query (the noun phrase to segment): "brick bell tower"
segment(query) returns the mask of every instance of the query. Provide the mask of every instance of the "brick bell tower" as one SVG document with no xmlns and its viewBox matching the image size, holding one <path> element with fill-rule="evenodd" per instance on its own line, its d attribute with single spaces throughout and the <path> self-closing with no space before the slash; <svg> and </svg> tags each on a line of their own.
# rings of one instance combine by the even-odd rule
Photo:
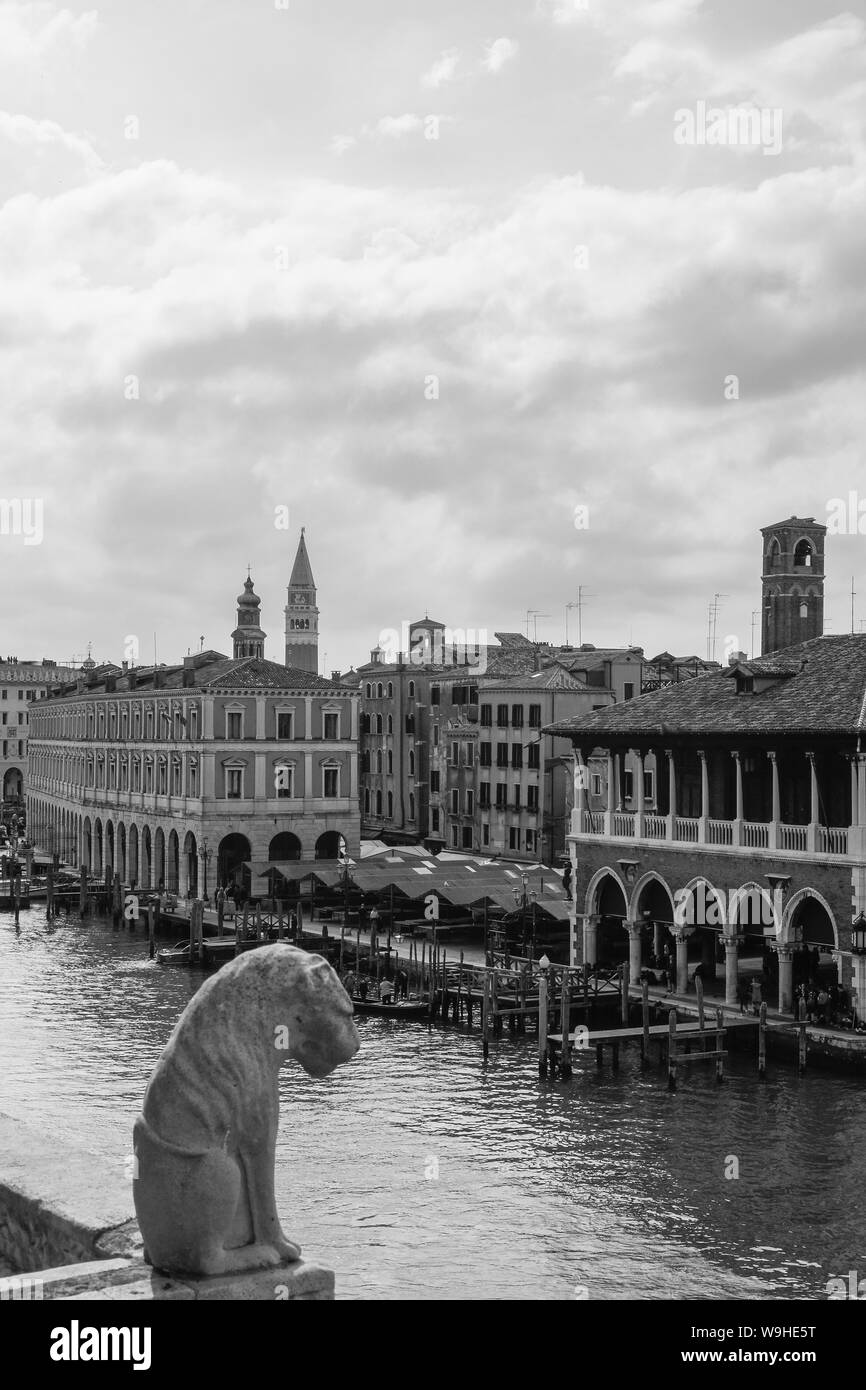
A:
<svg viewBox="0 0 866 1390">
<path fill-rule="evenodd" d="M 763 540 L 762 607 L 762 656 L 823 635 L 824 617 L 824 544 L 827 527 L 811 518 L 792 518 L 761 529 Z"/>
<path fill-rule="evenodd" d="M 302 528 L 298 547 L 289 583 L 287 606 L 285 610 L 286 623 L 285 636 L 285 665 L 315 674 L 318 674 L 318 623 L 319 611 L 316 605 L 316 590 Z"/>
</svg>

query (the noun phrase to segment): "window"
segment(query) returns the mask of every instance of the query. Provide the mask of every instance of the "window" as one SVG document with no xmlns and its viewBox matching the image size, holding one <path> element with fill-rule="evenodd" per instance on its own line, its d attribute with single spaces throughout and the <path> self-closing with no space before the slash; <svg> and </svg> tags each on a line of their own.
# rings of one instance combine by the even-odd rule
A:
<svg viewBox="0 0 866 1390">
<path fill-rule="evenodd" d="M 504 783 L 497 783 L 496 788 L 496 805 L 498 809 L 504 809 L 506 805 L 507 795 L 507 785 Z"/>
<path fill-rule="evenodd" d="M 624 782 L 623 795 L 625 800 L 630 800 L 633 796 L 633 771 L 627 768 L 624 772 Z"/>
<path fill-rule="evenodd" d="M 466 815 L 470 816 L 474 814 L 474 807 L 475 795 L 474 790 L 468 789 L 466 793 Z"/>
<path fill-rule="evenodd" d="M 390 790 L 387 794 L 387 816 L 389 819 L 393 819 L 393 794 Z"/>
<path fill-rule="evenodd" d="M 181 795 L 182 785 L 182 768 L 179 760 L 172 763 L 172 795 L 177 796 Z M 126 770 L 124 763 L 123 769 L 124 775 Z"/>
<path fill-rule="evenodd" d="M 518 743 L 513 743 L 511 750 L 511 762 L 512 768 L 522 768 L 523 764 L 523 750 L 522 745 Z"/>
<path fill-rule="evenodd" d="M 378 683 L 377 688 L 377 698 L 379 699 L 383 698 L 383 687 L 382 683 Z"/>
<path fill-rule="evenodd" d="M 368 683 L 366 686 L 366 697 L 368 700 L 372 698 L 372 686 Z"/>
<path fill-rule="evenodd" d="M 482 704 L 480 708 L 480 722 L 483 727 L 488 727 L 492 726 L 492 706 L 489 704 Z"/>
<path fill-rule="evenodd" d="M 325 798 L 332 799 L 337 798 L 339 793 L 339 769 L 335 767 L 326 767 L 323 772 L 323 794 Z"/>
<path fill-rule="evenodd" d="M 388 681 L 387 690 L 387 694 L 389 699 L 393 698 L 393 683 Z"/>
<path fill-rule="evenodd" d="M 188 794 L 192 798 L 197 797 L 197 764 L 194 759 L 190 761 L 189 770 L 188 786 L 189 790 Z"/>
<path fill-rule="evenodd" d="M 381 735 L 384 731 L 383 722 L 383 716 L 380 714 L 376 716 L 376 733 Z"/>
<path fill-rule="evenodd" d="M 230 768 L 226 770 L 226 795 L 227 799 L 241 799 L 243 787 L 243 770 L 239 768 Z"/>
<path fill-rule="evenodd" d="M 338 728 L 339 715 L 336 713 L 325 713 L 323 717 L 323 735 L 326 740 L 335 740 L 339 737 Z"/>
<path fill-rule="evenodd" d="M 239 712 L 228 712 L 226 718 L 226 735 L 227 739 L 238 740 L 242 738 L 242 714 Z"/>
<path fill-rule="evenodd" d="M 473 830 L 471 826 L 464 826 L 462 829 L 462 847 L 465 849 L 471 849 L 473 845 Z"/>
<path fill-rule="evenodd" d="M 145 766 L 145 792 L 151 794 L 153 793 L 153 772 L 154 772 L 152 760 L 148 759 Z"/>
<path fill-rule="evenodd" d="M 631 700 L 634 696 L 634 682 L 624 682 L 624 700 Z"/>
<path fill-rule="evenodd" d="M 450 758 L 451 763 L 456 767 L 459 763 L 459 746 L 456 741 L 451 743 Z"/>
<path fill-rule="evenodd" d="M 364 799 L 364 808 L 366 813 L 369 813 L 370 809 L 370 790 L 365 788 Z"/>
<path fill-rule="evenodd" d="M 490 807 L 490 783 L 486 781 L 479 782 L 479 805 L 482 807 Z"/>
<path fill-rule="evenodd" d="M 465 746 L 465 765 L 470 768 L 474 766 L 474 744 L 468 742 Z"/>
<path fill-rule="evenodd" d="M 508 743 L 497 743 L 497 767 L 508 767 Z"/>
<path fill-rule="evenodd" d="M 393 734 L 393 716 L 389 714 L 387 717 L 387 724 L 386 726 L 388 734 Z"/>
<path fill-rule="evenodd" d="M 408 771 L 411 778 L 415 773 L 415 754 L 413 750 L 410 750 L 408 757 Z"/>
<path fill-rule="evenodd" d="M 597 773 L 593 773 L 591 776 L 591 791 L 593 796 L 600 797 L 602 793 L 602 780 L 601 775 Z"/>
<path fill-rule="evenodd" d="M 440 705 L 440 688 L 437 684 L 430 687 L 430 699 L 431 705 Z"/>
<path fill-rule="evenodd" d="M 434 808 L 431 813 L 431 830 L 438 834 L 440 827 L 440 814 L 438 809 Z"/>
<path fill-rule="evenodd" d="M 277 713 L 277 736 L 279 740 L 292 741 L 293 737 L 293 716 L 292 712 L 286 712 L 282 711 Z"/>
<path fill-rule="evenodd" d="M 293 785 L 294 775 L 294 768 L 287 764 L 276 764 L 275 769 L 275 783 L 277 798 L 290 799 L 294 797 L 294 789 Z"/>
<path fill-rule="evenodd" d="M 459 848 L 459 828 L 456 824 L 451 826 L 451 837 L 452 847 Z"/>
<path fill-rule="evenodd" d="M 383 774 L 383 752 L 380 748 L 376 753 L 376 770 L 377 774 Z"/>
<path fill-rule="evenodd" d="M 514 784 L 513 804 L 515 810 L 519 810 L 521 803 L 521 788 L 519 783 Z"/>
<path fill-rule="evenodd" d="M 526 848 L 528 852 L 535 852 L 536 848 L 536 832 L 531 829 L 527 829 L 526 834 Z"/>
<path fill-rule="evenodd" d="M 481 828 L 481 840 L 482 846 L 488 846 L 490 842 L 490 830 L 489 823 L 483 822 Z"/>
<path fill-rule="evenodd" d="M 415 819 L 415 797 L 413 793 L 409 793 L 409 819 L 414 822 Z"/>
<path fill-rule="evenodd" d="M 157 795 L 166 795 L 168 784 L 168 769 L 164 758 L 161 757 L 158 768 Z"/>
<path fill-rule="evenodd" d="M 509 827 L 509 850 L 519 850 L 519 829 L 515 827 Z"/>
<path fill-rule="evenodd" d="M 532 785 L 527 788 L 527 809 L 533 812 L 537 812 L 539 803 L 539 790 L 536 785 Z"/>
<path fill-rule="evenodd" d="M 454 816 L 459 814 L 459 789 L 453 789 L 451 793 L 451 812 Z"/>
<path fill-rule="evenodd" d="M 644 797 L 645 801 L 652 801 L 654 796 L 654 789 L 653 785 L 654 779 L 653 771 L 644 771 L 643 779 L 644 785 Z"/>
<path fill-rule="evenodd" d="M 529 709 L 529 728 L 541 728 L 541 704 L 530 704 Z"/>
<path fill-rule="evenodd" d="M 376 792 L 376 812 L 377 816 L 381 816 L 382 812 L 382 806 L 383 802 L 381 789 Z"/>
<path fill-rule="evenodd" d="M 515 728 L 519 728 L 523 727 L 523 704 L 516 704 L 512 706 L 512 726 Z"/>
<path fill-rule="evenodd" d="M 492 764 L 492 744 L 488 742 L 482 742 L 479 746 L 479 765 L 483 767 L 490 767 Z"/>
<path fill-rule="evenodd" d="M 430 789 L 431 793 L 438 793 L 440 789 L 440 774 L 437 770 L 430 773 Z"/>
<path fill-rule="evenodd" d="M 439 745 L 440 737 L 439 739 L 440 731 L 438 725 L 433 725 L 433 747 L 438 747 Z"/>
<path fill-rule="evenodd" d="M 530 770 L 538 770 L 540 767 L 540 743 L 529 744 L 527 751 L 527 765 Z"/>
<path fill-rule="evenodd" d="M 415 683 L 413 679 L 408 682 L 408 699 L 415 699 Z"/>
<path fill-rule="evenodd" d="M 393 775 L 393 751 L 389 749 L 387 752 L 387 771 L 389 775 Z"/>
<path fill-rule="evenodd" d="M 499 704 L 497 707 L 497 727 L 504 728 L 508 726 L 508 704 Z"/>
</svg>

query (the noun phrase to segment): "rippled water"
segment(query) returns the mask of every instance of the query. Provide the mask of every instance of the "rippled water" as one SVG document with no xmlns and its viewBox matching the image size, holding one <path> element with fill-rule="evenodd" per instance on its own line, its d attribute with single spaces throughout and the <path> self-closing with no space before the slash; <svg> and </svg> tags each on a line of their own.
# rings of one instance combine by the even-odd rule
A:
<svg viewBox="0 0 866 1390">
<path fill-rule="evenodd" d="M 363 1045 L 355 1059 L 324 1082 L 309 1080 L 293 1063 L 283 1075 L 276 1192 L 284 1226 L 309 1256 L 336 1268 L 340 1298 L 572 1298 L 582 1285 L 592 1298 L 823 1298 L 826 1279 L 855 1267 L 866 1275 L 866 1215 L 864 1211 L 866 1092 L 862 1082 L 815 1072 L 803 1078 L 770 1062 L 770 1080 L 760 1084 L 745 1060 L 734 1059 L 725 1085 L 718 1090 L 708 1067 L 689 1069 L 676 1096 L 668 1094 L 658 1066 L 641 1073 L 636 1054 L 625 1049 L 620 1074 L 596 1073 L 593 1056 L 579 1060 L 571 1083 L 538 1083 L 533 1038 L 495 1040 L 484 1070 L 478 1033 L 368 1018 L 358 1021 Z M 87 1145 L 122 1173 L 146 1080 L 176 1018 L 205 976 L 189 970 L 160 968 L 147 959 L 146 942 L 103 924 L 47 926 L 41 909 L 23 913 L 18 937 L 7 913 L 0 914 L 0 1110 Z M 729 1155 L 739 1159 L 739 1180 L 723 1177 Z"/>
</svg>

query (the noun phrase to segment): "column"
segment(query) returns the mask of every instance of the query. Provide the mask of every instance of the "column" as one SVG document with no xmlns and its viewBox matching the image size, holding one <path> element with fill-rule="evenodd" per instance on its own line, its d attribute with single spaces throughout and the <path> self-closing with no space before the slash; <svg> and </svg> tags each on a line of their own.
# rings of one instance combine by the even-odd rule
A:
<svg viewBox="0 0 866 1390">
<path fill-rule="evenodd" d="M 358 795 L 358 754 L 354 751 L 350 753 L 350 790 L 349 794 L 353 804 L 357 801 Z"/>
<path fill-rule="evenodd" d="M 634 984 L 639 984 L 641 975 L 642 963 L 641 934 L 641 924 L 634 922 L 625 922 L 629 938 L 629 983 Z"/>
<path fill-rule="evenodd" d="M 353 697 L 350 702 L 351 716 L 351 731 L 350 736 L 352 741 L 357 743 L 359 732 L 359 701 L 358 697 Z M 400 729 L 400 733 L 401 741 L 405 735 L 405 729 Z"/>
<path fill-rule="evenodd" d="M 607 769 L 607 795 L 604 830 L 606 838 L 610 838 L 613 830 L 613 813 L 615 809 L 615 766 L 612 752 L 608 750 L 606 755 Z"/>
<path fill-rule="evenodd" d="M 586 827 L 586 770 L 581 751 L 575 748 L 573 757 L 574 765 L 573 775 L 574 779 L 574 803 L 576 824 L 574 828 L 576 834 L 584 834 Z"/>
<path fill-rule="evenodd" d="M 644 838 L 644 756 L 641 750 L 633 750 L 635 757 L 634 779 L 636 784 L 635 789 L 635 838 Z"/>
<path fill-rule="evenodd" d="M 271 794 L 276 795 L 275 789 L 267 789 L 266 784 L 266 754 L 255 752 L 254 757 L 254 798 L 257 803 L 261 802 L 268 798 Z"/>
<path fill-rule="evenodd" d="M 810 775 L 810 820 L 807 829 L 807 850 L 812 853 L 816 853 L 818 849 L 818 831 L 820 814 L 819 809 L 819 792 L 814 752 L 807 752 L 805 756 L 809 759 Z"/>
<path fill-rule="evenodd" d="M 659 921 L 654 921 L 653 926 L 653 951 L 657 960 L 661 959 L 663 944 L 663 924 Z"/>
<path fill-rule="evenodd" d="M 676 768 L 673 750 L 667 748 L 665 752 L 668 762 L 668 794 L 669 804 L 667 838 L 672 841 L 676 838 L 677 799 L 676 788 Z"/>
<path fill-rule="evenodd" d="M 793 950 L 791 946 L 786 944 L 780 944 L 775 947 L 777 952 L 779 965 L 779 1009 L 781 1013 L 791 1014 L 793 1010 L 793 986 L 792 982 L 793 972 L 792 964 Z"/>
<path fill-rule="evenodd" d="M 736 1006 L 738 1002 L 738 939 L 736 935 L 723 935 L 722 940 L 725 951 L 725 1000 L 726 1006 Z"/>
<path fill-rule="evenodd" d="M 866 826 L 866 755 L 857 754 L 857 790 L 858 824 L 862 827 Z"/>
<path fill-rule="evenodd" d="M 621 756 L 619 752 L 615 752 L 614 757 L 614 811 L 622 811 L 621 789 L 622 787 L 621 766 Z"/>
<path fill-rule="evenodd" d="M 780 797 L 777 755 L 775 751 L 769 751 L 767 755 L 771 762 L 772 780 L 772 803 L 771 822 L 769 834 L 769 849 L 778 849 L 780 813 Z"/>
<path fill-rule="evenodd" d="M 305 801 L 309 800 L 319 793 L 313 786 L 313 757 L 312 752 L 304 751 L 304 787 L 303 794 Z"/>
<path fill-rule="evenodd" d="M 266 737 L 266 697 L 262 696 L 256 696 L 256 716 L 255 737 L 257 741 Z"/>
<path fill-rule="evenodd" d="M 202 726 L 201 737 L 205 740 L 213 740 L 214 734 L 214 717 L 213 696 L 203 696 L 202 703 Z"/>
<path fill-rule="evenodd" d="M 584 964 L 595 966 L 597 957 L 597 949 L 598 917 L 594 915 L 586 914 L 583 919 L 583 950 Z"/>
<path fill-rule="evenodd" d="M 699 827 L 699 843 L 706 843 L 708 838 L 707 831 L 707 824 L 709 816 L 709 788 L 707 758 L 704 750 L 697 750 L 701 763 L 701 811 Z"/>
<path fill-rule="evenodd" d="M 852 756 L 849 760 L 850 762 L 851 784 L 851 799 L 850 826 L 854 827 L 859 825 L 858 806 L 858 789 L 857 758 Z"/>
<path fill-rule="evenodd" d="M 308 740 L 313 738 L 313 726 L 312 707 L 313 703 L 311 695 L 304 697 L 305 703 L 305 725 L 303 737 Z"/>
<path fill-rule="evenodd" d="M 736 800 L 735 805 L 735 817 L 733 831 L 733 845 L 739 847 L 742 843 L 742 828 L 744 816 L 743 811 L 743 791 L 742 764 L 739 750 L 734 750 L 731 755 L 735 763 Z"/>
<path fill-rule="evenodd" d="M 691 929 L 679 928 L 674 933 L 676 948 L 676 990 L 678 994 L 688 994 L 688 977 L 687 944 L 688 938 L 691 934 Z"/>
</svg>

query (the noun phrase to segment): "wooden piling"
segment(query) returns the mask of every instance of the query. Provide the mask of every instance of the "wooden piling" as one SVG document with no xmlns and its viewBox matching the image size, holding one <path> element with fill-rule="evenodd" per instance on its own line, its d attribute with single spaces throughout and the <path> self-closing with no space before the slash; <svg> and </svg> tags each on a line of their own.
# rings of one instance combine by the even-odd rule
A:
<svg viewBox="0 0 866 1390">
<path fill-rule="evenodd" d="M 650 1025 L 649 988 L 647 981 L 643 981 L 641 988 L 642 997 L 641 1001 L 642 1013 L 642 1022 L 643 1036 L 641 1044 L 641 1054 L 642 1060 L 649 1060 L 649 1041 L 650 1037 L 649 1030 Z"/>
<path fill-rule="evenodd" d="M 766 1073 L 766 1040 L 767 1018 L 767 1006 L 765 1001 L 760 1006 L 759 1016 L 758 1045 L 758 1074 L 760 1078 L 764 1078 Z"/>
<path fill-rule="evenodd" d="M 724 1035 L 719 1031 L 716 1041 L 716 1046 L 718 1049 L 718 1055 L 716 1061 L 716 1080 L 718 1084 L 722 1084 L 725 1078 L 724 1071 Z M 721 1008 L 716 1008 L 716 1025 L 718 1030 L 722 1030 L 723 1024 L 723 1013 Z"/>
<path fill-rule="evenodd" d="M 547 1054 L 547 1020 L 548 994 L 547 971 L 541 971 L 539 978 L 538 1046 L 538 1068 L 540 1077 L 546 1077 L 548 1069 Z"/>
<path fill-rule="evenodd" d="M 489 1054 L 490 998 L 490 974 L 485 970 L 482 987 L 482 1045 L 483 1061 L 487 1063 Z"/>
<path fill-rule="evenodd" d="M 152 961 L 154 957 L 155 951 L 155 909 L 152 903 L 146 908 L 147 916 L 148 931 L 149 957 Z"/>
<path fill-rule="evenodd" d="M 703 986 L 702 980 L 700 976 L 696 975 L 694 980 L 698 1013 L 699 1028 L 702 1032 L 705 1027 L 704 1007 Z"/>
<path fill-rule="evenodd" d="M 805 1001 L 801 997 L 798 1008 L 798 1071 L 801 1076 L 806 1072 L 807 1052 L 806 1009 Z"/>
<path fill-rule="evenodd" d="M 82 921 L 86 913 L 87 903 L 87 872 L 85 866 L 81 865 L 79 872 L 79 916 Z"/>
<path fill-rule="evenodd" d="M 676 1009 L 670 1009 L 669 1015 L 668 1060 L 668 1091 L 676 1091 L 677 1085 L 677 1042 L 676 1038 L 677 1022 Z"/>
<path fill-rule="evenodd" d="M 628 964 L 623 964 L 621 971 L 621 1020 L 624 1027 L 628 1026 L 629 991 Z"/>
<path fill-rule="evenodd" d="M 560 1074 L 565 1080 L 572 1075 L 570 1036 L 570 996 L 568 971 L 564 968 L 562 979 L 561 1005 L 562 1025 L 561 1035 L 562 1039 L 560 1058 Z"/>
</svg>

